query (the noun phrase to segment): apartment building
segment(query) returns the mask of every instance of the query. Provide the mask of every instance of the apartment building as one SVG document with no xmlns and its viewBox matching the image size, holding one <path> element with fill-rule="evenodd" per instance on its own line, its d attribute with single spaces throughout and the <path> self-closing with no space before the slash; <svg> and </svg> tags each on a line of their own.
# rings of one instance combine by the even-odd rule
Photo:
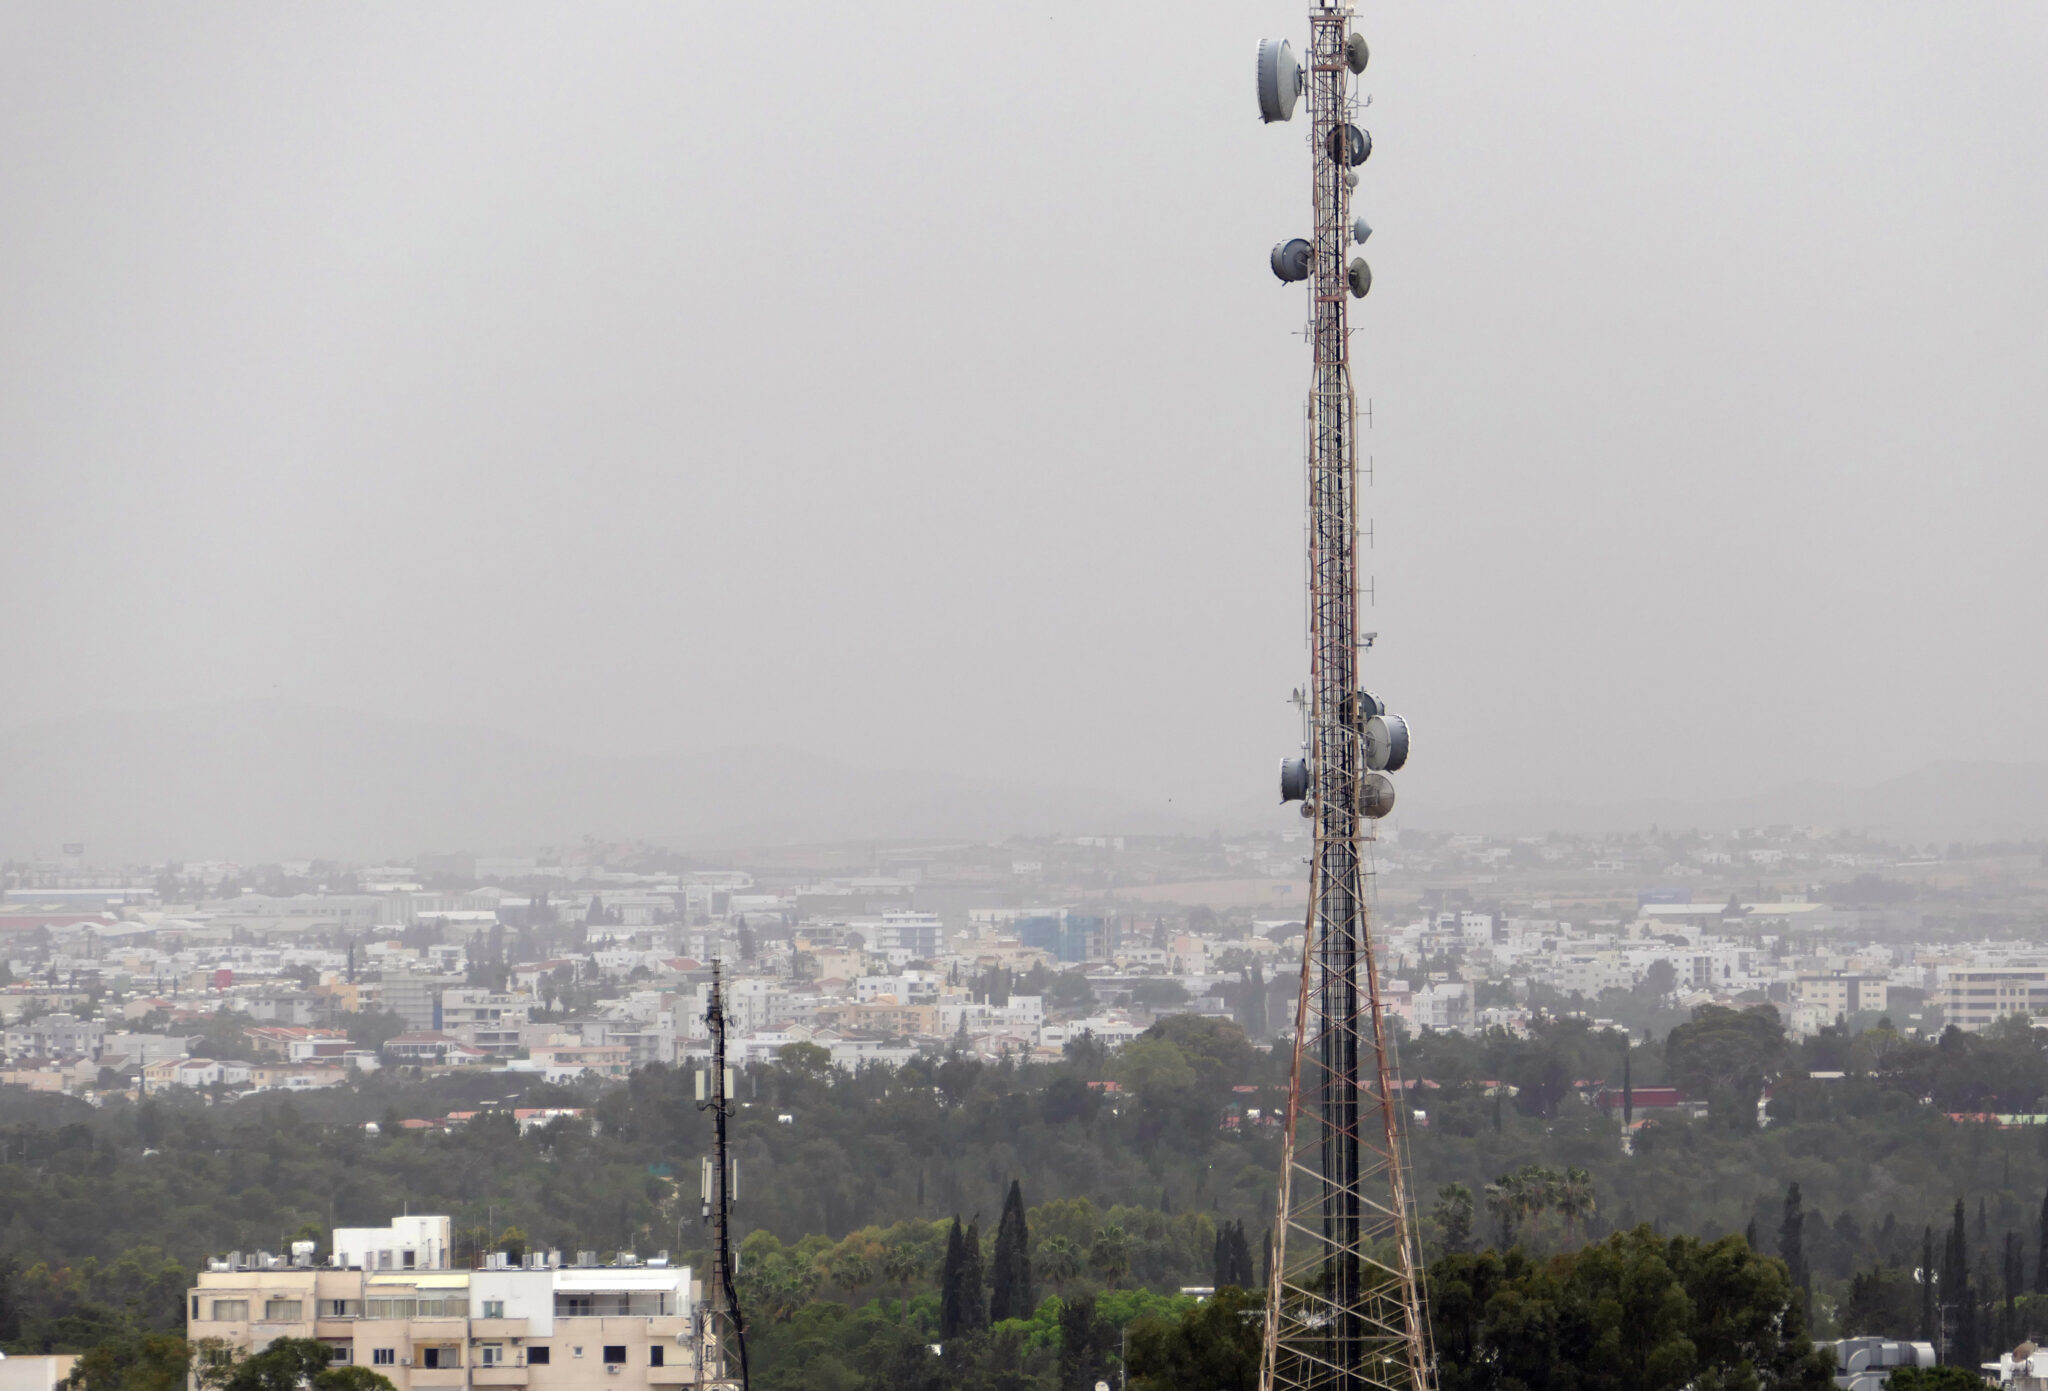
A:
<svg viewBox="0 0 2048 1391">
<path fill-rule="evenodd" d="M 2048 1012 L 2048 967 L 2009 966 L 2001 967 L 1957 967 L 1947 970 L 1937 997 L 1946 1022 L 1966 1032 L 1979 1032 L 2002 1018 L 2013 1015 L 2027 1016 Z"/>
<path fill-rule="evenodd" d="M 530 1387 L 538 1391 L 645 1391 L 696 1384 L 701 1363 L 691 1270 L 667 1265 L 665 1254 L 643 1263 L 623 1253 L 614 1265 L 600 1266 L 590 1251 L 565 1266 L 557 1253 L 529 1256 L 517 1264 L 498 1254 L 485 1269 L 452 1269 L 450 1218 L 433 1216 L 397 1218 L 388 1228 L 335 1230 L 330 1260 L 314 1264 L 312 1243 L 298 1243 L 290 1256 L 232 1254 L 210 1260 L 188 1293 L 188 1336 L 199 1349 L 202 1366 L 257 1352 L 281 1336 L 325 1342 L 333 1363 L 370 1366 L 402 1391 L 469 1391 L 473 1388 Z"/>
<path fill-rule="evenodd" d="M 1887 1006 L 1888 982 L 1882 977 L 1835 973 L 1826 975 L 1801 975 L 1793 982 L 1791 1003 L 1792 1031 L 1800 1035 L 1810 1035 L 1837 1022 L 1852 1019 L 1860 1012 L 1882 1012 Z"/>
</svg>

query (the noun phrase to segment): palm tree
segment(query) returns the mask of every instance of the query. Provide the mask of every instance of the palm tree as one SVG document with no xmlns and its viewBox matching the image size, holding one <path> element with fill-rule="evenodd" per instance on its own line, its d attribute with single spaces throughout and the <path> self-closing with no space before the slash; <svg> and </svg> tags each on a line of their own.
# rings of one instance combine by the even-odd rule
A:
<svg viewBox="0 0 2048 1391">
<path fill-rule="evenodd" d="M 1066 1285 L 1081 1274 L 1085 1264 L 1083 1252 L 1066 1236 L 1056 1235 L 1043 1241 L 1039 1246 L 1037 1262 L 1040 1273 L 1062 1296 Z"/>
<path fill-rule="evenodd" d="M 1091 1245 L 1090 1264 L 1102 1276 L 1110 1289 L 1117 1289 L 1117 1282 L 1130 1271 L 1130 1245 L 1127 1235 L 1119 1224 L 1111 1223 L 1098 1230 Z"/>
<path fill-rule="evenodd" d="M 874 1265 L 864 1252 L 856 1250 L 841 1257 L 832 1268 L 832 1280 L 851 1298 L 860 1289 L 871 1283 L 875 1277 Z"/>
<path fill-rule="evenodd" d="M 1497 1228 L 1499 1245 L 1504 1248 L 1513 1246 L 1517 1226 L 1527 1207 L 1523 1180 L 1519 1174 L 1505 1174 L 1486 1186 L 1484 1192 L 1485 1205 Z"/>
<path fill-rule="evenodd" d="M 880 1262 L 882 1278 L 900 1286 L 899 1307 L 899 1323 L 907 1310 L 907 1296 L 912 1281 L 925 1272 L 929 1264 L 926 1253 L 919 1245 L 909 1242 L 902 1242 L 885 1248 Z"/>
<path fill-rule="evenodd" d="M 1586 1169 L 1578 1167 L 1568 1167 L 1556 1187 L 1556 1205 L 1564 1219 L 1568 1236 L 1576 1244 L 1578 1222 L 1595 1211 L 1596 1201 L 1592 1178 Z"/>
</svg>

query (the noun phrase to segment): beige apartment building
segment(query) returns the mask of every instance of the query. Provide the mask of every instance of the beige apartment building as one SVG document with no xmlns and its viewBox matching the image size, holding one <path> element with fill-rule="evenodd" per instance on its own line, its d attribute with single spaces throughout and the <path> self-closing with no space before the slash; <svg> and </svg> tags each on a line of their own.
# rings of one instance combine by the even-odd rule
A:
<svg viewBox="0 0 2048 1391">
<path fill-rule="evenodd" d="M 1888 1006 L 1888 983 L 1883 977 L 1835 973 L 1799 976 L 1792 985 L 1792 1029 L 1795 1034 L 1809 1036 L 1840 1021 L 1853 1019 L 1859 1013 L 1884 1011 Z"/>
<path fill-rule="evenodd" d="M 598 1266 L 594 1252 L 565 1265 L 557 1252 L 513 1262 L 500 1254 L 487 1269 L 452 1269 L 449 1217 L 398 1218 L 387 1228 L 335 1229 L 329 1261 L 315 1265 L 310 1243 L 300 1243 L 289 1256 L 236 1254 L 210 1260 L 188 1295 L 188 1336 L 200 1349 L 200 1358 L 217 1361 L 258 1351 L 282 1337 L 319 1339 L 335 1364 L 360 1364 L 388 1377 L 400 1391 L 467 1391 L 471 1388 L 531 1387 L 538 1391 L 645 1391 L 696 1384 L 703 1361 L 690 1269 L 668 1266 L 665 1255 L 643 1262 L 623 1253 L 615 1264 Z"/>
</svg>

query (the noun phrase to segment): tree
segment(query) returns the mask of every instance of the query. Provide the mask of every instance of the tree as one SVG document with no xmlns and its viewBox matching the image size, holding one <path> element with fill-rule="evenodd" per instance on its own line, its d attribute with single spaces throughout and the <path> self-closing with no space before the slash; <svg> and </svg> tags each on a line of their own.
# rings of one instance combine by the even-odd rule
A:
<svg viewBox="0 0 2048 1391">
<path fill-rule="evenodd" d="M 1005 1199 L 991 1260 L 990 1273 L 991 1296 L 989 1312 L 991 1322 L 1031 1317 L 1036 1307 L 1032 1286 L 1028 1228 L 1020 1183 L 1013 1179 Z"/>
<path fill-rule="evenodd" d="M 1874 1265 L 1869 1271 L 1852 1273 L 1848 1297 L 1838 1312 L 1836 1321 L 1846 1335 L 1893 1336 L 1914 1324 L 1919 1304 L 1918 1288 L 1907 1271 Z"/>
<path fill-rule="evenodd" d="M 67 1382 L 67 1391 L 185 1391 L 194 1349 L 185 1339 L 169 1333 L 110 1339 L 97 1343 L 81 1354 Z"/>
<path fill-rule="evenodd" d="M 986 1273 L 981 1249 L 978 1219 L 969 1222 L 963 1241 L 963 1259 L 960 1278 L 965 1331 L 974 1332 L 988 1328 L 988 1306 L 985 1296 Z"/>
<path fill-rule="evenodd" d="M 1078 1278 L 1086 1264 L 1084 1253 L 1066 1236 L 1054 1235 L 1041 1241 L 1037 1259 L 1040 1272 L 1056 1291 L 1063 1295 L 1066 1285 Z"/>
<path fill-rule="evenodd" d="M 1443 1249 L 1448 1252 L 1464 1252 L 1473 1249 L 1472 1225 L 1474 1213 L 1474 1199 L 1470 1188 L 1463 1184 L 1453 1183 L 1439 1187 L 1437 1201 L 1432 1210 L 1432 1216 L 1441 1232 Z"/>
<path fill-rule="evenodd" d="M 2033 1289 L 2036 1293 L 2048 1293 L 2048 1193 L 2044 1193 L 2039 1220 L 2038 1235 L 2038 1250 Z"/>
<path fill-rule="evenodd" d="M 313 1391 L 396 1391 L 394 1384 L 388 1378 L 368 1367 L 356 1364 L 344 1364 L 330 1367 L 314 1376 L 311 1383 Z"/>
<path fill-rule="evenodd" d="M 968 1297 L 965 1286 L 966 1258 L 964 1231 L 956 1213 L 949 1231 L 940 1280 L 941 1305 L 939 1319 L 939 1337 L 942 1342 L 958 1337 L 969 1328 Z M 979 1296 L 977 1289 L 971 1301 L 978 1304 Z"/>
<path fill-rule="evenodd" d="M 1715 1115 L 1741 1130 L 1755 1127 L 1755 1106 L 1767 1075 L 1781 1063 L 1787 1047 L 1777 1012 L 1767 1005 L 1740 1011 L 1716 1005 L 1703 1005 L 1694 1010 L 1692 1020 L 1671 1030 L 1665 1044 L 1665 1058 L 1672 1077 L 1693 1095 L 1706 1098 Z"/>
<path fill-rule="evenodd" d="M 317 1384 L 317 1378 L 331 1368 L 328 1346 L 316 1339 L 278 1338 L 261 1351 L 239 1359 L 206 1366 L 201 1373 L 201 1383 L 224 1391 L 302 1391 L 306 1387 Z"/>
<path fill-rule="evenodd" d="M 862 1251 L 854 1250 L 840 1256 L 832 1265 L 832 1279 L 850 1298 L 873 1282 L 876 1274 L 874 1265 Z"/>
<path fill-rule="evenodd" d="M 1110 1289 L 1117 1288 L 1119 1281 L 1130 1272 L 1131 1264 L 1130 1240 L 1121 1225 L 1113 1222 L 1105 1225 L 1094 1235 L 1089 1254 L 1089 1265 L 1099 1274 Z"/>
<path fill-rule="evenodd" d="M 1133 1391 L 1211 1391 L 1252 1391 L 1258 1382 L 1261 1346 L 1263 1299 L 1242 1289 L 1224 1288 L 1175 1322 L 1155 1315 L 1141 1318 L 1128 1328 L 1130 1385 Z"/>
<path fill-rule="evenodd" d="M 1585 1168 L 1571 1167 L 1566 1169 L 1562 1178 L 1556 1182 L 1553 1192 L 1554 1202 L 1565 1223 L 1568 1241 L 1573 1245 L 1578 1244 L 1578 1222 L 1592 1215 L 1596 1207 L 1594 1185 L 1590 1174 Z"/>
<path fill-rule="evenodd" d="M 1951 1228 L 1945 1248 L 1938 1295 L 1946 1326 L 1946 1345 L 1942 1350 L 1944 1363 L 1973 1370 L 1979 1365 L 1977 1313 L 1968 1255 L 1966 1202 L 1959 1197 L 1954 1204 Z"/>
<path fill-rule="evenodd" d="M 1084 1295 L 1062 1303 L 1059 1315 L 1060 1351 L 1058 1361 L 1058 1385 L 1061 1391 L 1091 1391 L 1107 1361 L 1107 1349 L 1117 1341 L 1117 1329 L 1098 1314 L 1094 1296 Z"/>
<path fill-rule="evenodd" d="M 1984 1391 L 1986 1383 L 1982 1375 L 1958 1366 L 1904 1367 L 1891 1371 L 1885 1383 L 1887 1391 Z"/>
<path fill-rule="evenodd" d="M 1489 1391 L 1505 1387 L 1586 1391 L 1676 1391 L 1687 1384 L 1729 1391 L 1828 1391 L 1833 1359 L 1810 1344 L 1797 1300 L 1780 1263 L 1760 1256 L 1735 1236 L 1707 1244 L 1686 1236 L 1667 1240 L 1643 1226 L 1538 1264 L 1518 1252 L 1444 1255 L 1431 1264 L 1426 1278 L 1443 1391 Z"/>
<path fill-rule="evenodd" d="M 907 1302 L 910 1283 L 930 1267 L 925 1249 L 908 1242 L 898 1242 L 884 1248 L 880 1265 L 882 1278 L 899 1286 L 899 1319 Z"/>
<path fill-rule="evenodd" d="M 1241 1222 L 1225 1222 L 1218 1227 L 1213 1252 L 1212 1287 L 1219 1290 L 1230 1287 L 1253 1289 L 1255 1278 L 1248 1242 Z"/>
<path fill-rule="evenodd" d="M 1804 1211 L 1799 1183 L 1793 1182 L 1787 1188 L 1783 1204 L 1783 1214 L 1779 1231 L 1779 1253 L 1787 1268 L 1789 1278 L 1793 1286 L 1803 1292 L 1809 1290 L 1810 1276 L 1803 1241 Z"/>
</svg>

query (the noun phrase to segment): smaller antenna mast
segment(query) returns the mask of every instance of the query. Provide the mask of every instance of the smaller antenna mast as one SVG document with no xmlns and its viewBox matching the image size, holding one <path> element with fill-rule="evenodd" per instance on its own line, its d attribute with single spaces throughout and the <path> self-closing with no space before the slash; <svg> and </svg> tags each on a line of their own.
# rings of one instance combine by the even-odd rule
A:
<svg viewBox="0 0 2048 1391">
<path fill-rule="evenodd" d="M 727 1123 L 732 1110 L 730 1072 L 726 1062 L 726 1016 L 723 1003 L 721 963 L 715 959 L 705 1018 L 712 1045 L 710 1076 L 699 1073 L 697 1107 L 713 1113 L 713 1153 L 705 1165 L 705 1183 L 702 1189 L 704 1219 L 712 1228 L 712 1281 L 702 1343 L 702 1374 L 705 1387 L 749 1391 L 749 1376 L 744 1324 L 735 1284 L 729 1218 L 731 1168 L 728 1153 Z M 737 1356 L 738 1373 L 735 1378 L 726 1351 L 727 1338 Z"/>
</svg>

